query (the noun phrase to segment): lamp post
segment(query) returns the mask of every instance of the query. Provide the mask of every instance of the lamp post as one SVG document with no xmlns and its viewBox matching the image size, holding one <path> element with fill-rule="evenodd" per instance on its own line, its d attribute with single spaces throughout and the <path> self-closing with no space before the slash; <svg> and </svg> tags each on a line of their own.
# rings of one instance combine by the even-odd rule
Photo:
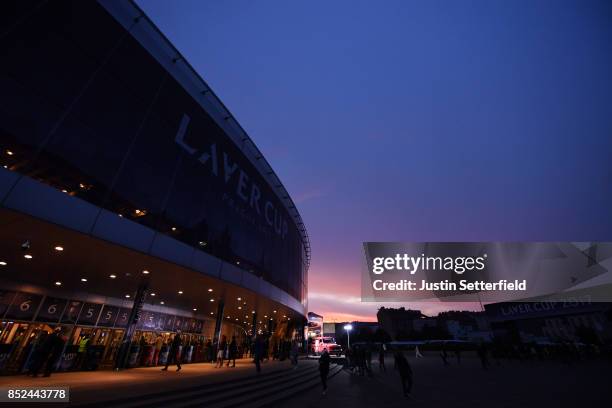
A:
<svg viewBox="0 0 612 408">
<path fill-rule="evenodd" d="M 351 324 L 348 324 L 344 326 L 345 331 L 346 329 L 347 335 L 347 349 L 350 349 L 350 332 L 353 328 Z"/>
</svg>

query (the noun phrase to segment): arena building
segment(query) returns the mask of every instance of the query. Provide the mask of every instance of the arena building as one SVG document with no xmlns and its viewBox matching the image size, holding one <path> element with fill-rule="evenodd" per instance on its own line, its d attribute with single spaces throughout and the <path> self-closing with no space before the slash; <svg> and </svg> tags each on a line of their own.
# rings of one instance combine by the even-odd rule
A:
<svg viewBox="0 0 612 408">
<path fill-rule="evenodd" d="M 37 339 L 60 325 L 67 343 L 58 368 L 73 369 L 79 342 L 87 337 L 96 367 L 148 365 L 163 362 L 151 356 L 160 337 L 165 342 L 177 331 L 183 332 L 183 361 L 203 361 L 204 344 L 235 335 L 245 345 L 256 332 L 277 339 L 303 335 L 306 322 L 306 286 L 310 252 L 307 231 L 289 194 L 258 148 L 213 91 L 133 1 L 3 1 L 0 35 L 0 266 L 0 371 L 16 373 L 25 369 Z"/>
</svg>

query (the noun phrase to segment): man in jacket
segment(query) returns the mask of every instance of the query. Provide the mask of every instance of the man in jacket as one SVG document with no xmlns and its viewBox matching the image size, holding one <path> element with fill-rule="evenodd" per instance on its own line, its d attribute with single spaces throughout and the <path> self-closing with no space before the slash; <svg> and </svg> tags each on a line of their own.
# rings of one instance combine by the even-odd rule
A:
<svg viewBox="0 0 612 408">
<path fill-rule="evenodd" d="M 177 367 L 177 372 L 181 370 L 180 358 L 181 358 L 180 354 L 181 348 L 182 343 L 180 333 L 180 329 L 175 335 L 170 347 L 170 349 L 166 363 L 166 366 L 161 371 L 167 371 L 172 359 L 176 363 Z"/>
</svg>

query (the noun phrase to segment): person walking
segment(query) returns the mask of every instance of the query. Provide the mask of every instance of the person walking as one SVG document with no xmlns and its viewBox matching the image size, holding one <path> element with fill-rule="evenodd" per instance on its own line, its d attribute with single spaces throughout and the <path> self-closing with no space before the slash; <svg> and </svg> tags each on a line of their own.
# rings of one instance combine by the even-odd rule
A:
<svg viewBox="0 0 612 408">
<path fill-rule="evenodd" d="M 34 377 L 36 377 L 41 369 L 45 366 L 44 373 L 44 377 L 49 377 L 54 369 L 58 359 L 61 356 L 64 344 L 64 340 L 62 337 L 62 331 L 61 327 L 56 327 L 53 332 L 44 339 L 40 346 L 40 352 L 37 359 L 28 374 Z"/>
<path fill-rule="evenodd" d="M 222 336 L 221 342 L 219 343 L 216 357 L 216 368 L 221 368 L 223 365 L 226 350 L 226 337 Z"/>
<path fill-rule="evenodd" d="M 264 349 L 264 343 L 260 335 L 257 335 L 257 336 L 254 343 L 254 361 L 256 365 L 256 369 L 257 373 L 261 373 L 261 361 L 263 357 Z"/>
<path fill-rule="evenodd" d="M 233 362 L 232 367 L 235 367 L 235 364 L 236 356 L 238 352 L 236 338 L 235 336 L 232 336 L 232 339 L 228 347 L 228 351 L 227 366 L 228 368 L 230 365 L 230 361 L 232 361 Z"/>
<path fill-rule="evenodd" d="M 173 340 L 170 346 L 170 350 L 168 356 L 165 367 L 161 371 L 167 371 L 171 361 L 175 362 L 177 366 L 176 372 L 181 371 L 181 363 L 180 365 L 182 338 L 181 340 L 180 329 L 175 335 Z"/>
<path fill-rule="evenodd" d="M 448 360 L 448 356 L 445 344 L 443 342 L 442 347 L 440 353 L 441 358 L 443 362 L 444 366 L 448 366 L 449 364 Z"/>
<path fill-rule="evenodd" d="M 381 344 L 381 346 L 379 350 L 379 370 L 382 372 L 386 372 L 385 361 L 385 345 L 383 344 Z"/>
<path fill-rule="evenodd" d="M 350 371 L 352 375 L 355 367 L 354 360 L 354 356 L 353 352 L 351 348 L 347 348 L 346 352 L 345 353 L 345 364 L 349 371 Z"/>
<path fill-rule="evenodd" d="M 298 360 L 299 350 L 298 342 L 294 340 L 292 343 L 290 352 L 290 356 L 291 362 L 294 367 L 292 368 L 296 369 L 298 364 Z"/>
<path fill-rule="evenodd" d="M 478 348 L 477 353 L 481 361 L 481 364 L 483 369 L 487 369 L 489 365 L 488 358 L 488 352 L 486 346 L 486 345 L 483 340 Z"/>
<path fill-rule="evenodd" d="M 323 388 L 322 394 L 325 395 L 327 391 L 327 379 L 329 371 L 331 359 L 326 347 L 324 348 L 319 360 L 319 368 L 321 380 Z"/>
<path fill-rule="evenodd" d="M 454 351 L 457 363 L 459 366 L 461 363 L 461 350 L 459 345 L 457 345 Z"/>
<path fill-rule="evenodd" d="M 364 376 L 364 375 L 366 371 L 366 355 L 365 350 L 363 344 L 356 349 L 358 366 L 359 374 L 359 376 Z"/>
<path fill-rule="evenodd" d="M 403 391 L 404 397 L 409 397 L 412 389 L 413 380 L 413 376 L 412 371 L 410 365 L 408 361 L 402 352 L 396 350 L 395 355 L 395 366 L 399 373 Z"/>
<path fill-rule="evenodd" d="M 163 344 L 163 337 L 160 335 L 158 335 L 155 341 L 155 346 L 153 360 L 152 365 L 156 366 L 157 365 L 158 365 L 159 358 Z"/>
<path fill-rule="evenodd" d="M 372 348 L 371 344 L 368 343 L 365 347 L 365 353 L 364 357 L 365 359 L 364 364 L 366 373 L 370 376 L 372 375 Z"/>
</svg>

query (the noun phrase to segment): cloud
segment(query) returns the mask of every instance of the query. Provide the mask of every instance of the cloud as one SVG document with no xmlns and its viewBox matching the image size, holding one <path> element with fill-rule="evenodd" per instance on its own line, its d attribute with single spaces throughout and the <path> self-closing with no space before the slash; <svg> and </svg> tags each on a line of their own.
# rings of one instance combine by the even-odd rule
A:
<svg viewBox="0 0 612 408">
<path fill-rule="evenodd" d="M 323 316 L 325 321 L 377 321 L 376 313 L 380 307 L 393 308 L 403 308 L 421 310 L 424 314 L 432 316 L 437 314 L 442 311 L 453 310 L 481 310 L 478 303 L 465 302 L 461 303 L 442 302 L 390 303 L 362 302 L 360 297 L 346 295 L 342 296 L 337 293 L 325 292 L 309 292 L 309 310 Z"/>
<path fill-rule="evenodd" d="M 299 204 L 311 199 L 316 198 L 322 197 L 326 195 L 325 191 L 323 189 L 315 188 L 313 189 L 304 191 L 294 195 L 294 200 L 296 204 Z"/>
</svg>

